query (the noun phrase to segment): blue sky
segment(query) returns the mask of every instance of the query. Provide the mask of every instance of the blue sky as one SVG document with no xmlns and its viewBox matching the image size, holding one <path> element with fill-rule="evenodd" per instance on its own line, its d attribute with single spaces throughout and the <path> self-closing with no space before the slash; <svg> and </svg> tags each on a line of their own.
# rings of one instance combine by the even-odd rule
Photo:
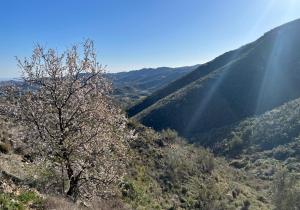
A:
<svg viewBox="0 0 300 210">
<path fill-rule="evenodd" d="M 279 25 L 294 19 L 300 18 L 300 0 L 294 0 L 46 0 L 0 0 L 0 78 L 17 77 L 19 73 L 14 56 L 30 56 L 34 44 L 39 43 L 47 47 L 52 47 L 60 50 L 70 46 L 75 43 L 80 43 L 86 38 L 94 39 L 100 62 L 108 66 L 108 70 L 112 72 L 132 70 L 147 67 L 192 65 L 206 62 L 223 53 L 255 40 L 267 31 Z"/>
</svg>

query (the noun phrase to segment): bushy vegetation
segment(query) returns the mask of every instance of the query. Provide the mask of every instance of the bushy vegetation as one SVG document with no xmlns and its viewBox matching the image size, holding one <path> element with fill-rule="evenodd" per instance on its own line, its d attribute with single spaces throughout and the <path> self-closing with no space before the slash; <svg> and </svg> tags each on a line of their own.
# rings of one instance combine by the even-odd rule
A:
<svg viewBox="0 0 300 210">
<path fill-rule="evenodd" d="M 268 199 L 267 195 L 263 192 L 256 189 L 255 179 L 252 183 L 251 178 L 243 174 L 230 168 L 226 162 L 216 157 L 210 152 L 202 147 L 189 144 L 173 130 L 169 129 L 163 131 L 159 133 L 141 125 L 135 121 L 130 121 L 128 125 L 131 130 L 135 130 L 135 139 L 130 142 L 130 154 L 131 160 L 127 168 L 127 174 L 121 183 L 119 183 L 117 190 L 120 194 L 121 198 L 116 197 L 116 201 L 108 200 L 107 209 L 115 209 L 109 205 L 118 202 L 119 209 L 127 209 L 126 202 L 129 209 L 205 209 L 222 209 L 227 210 L 245 208 L 249 206 L 255 209 L 269 209 L 269 205 L 261 197 Z M 58 209 L 84 209 L 85 204 L 89 209 L 98 208 L 97 203 L 92 202 L 74 204 L 59 194 L 52 198 L 52 195 L 56 193 L 61 189 L 60 184 L 59 173 L 53 175 L 53 170 L 49 170 L 48 165 L 35 165 L 27 159 L 23 159 L 25 162 L 24 167 L 34 167 L 30 170 L 26 171 L 27 176 L 20 179 L 16 183 L 29 186 L 45 193 L 45 199 L 42 204 L 44 208 L 52 207 Z M 107 206 L 101 203 L 102 207 Z M 11 159 L 13 154 L 9 154 Z M 27 200 L 25 196 L 22 200 Z"/>
<path fill-rule="evenodd" d="M 288 103 L 262 115 L 248 118 L 234 124 L 230 124 L 250 113 L 234 118 L 218 115 L 232 106 L 241 112 L 240 105 L 247 102 L 248 98 L 240 104 L 235 104 L 236 100 L 231 98 L 232 87 L 217 88 L 217 97 L 208 100 L 209 113 L 195 102 L 204 97 L 218 77 L 230 69 L 235 79 L 241 76 L 237 70 L 241 60 L 250 55 L 255 44 L 238 49 L 239 57 L 232 52 L 219 57 L 213 62 L 199 67 L 200 71 L 195 71 L 154 94 L 131 110 L 133 114 L 143 107 L 148 108 L 136 117 L 140 119 L 147 119 L 154 123 L 159 121 L 158 132 L 143 126 L 135 119 L 127 120 L 123 112 L 111 98 L 111 88 L 96 60 L 92 43 L 86 42 L 83 53 L 78 53 L 76 46 L 60 57 L 54 50 L 45 51 L 40 46 L 35 50 L 31 59 L 19 62 L 24 71 L 26 87 L 8 87 L 2 93 L 1 110 L 14 124 L 14 138 L 4 131 L 0 133 L 0 152 L 6 154 L 1 156 L 6 161 L 12 157 L 32 169 L 21 173 L 24 177 L 15 176 L 14 173 L 6 173 L 7 167 L 0 166 L 0 170 L 9 177 L 13 189 L 20 185 L 26 185 L 26 189 L 36 189 L 45 195 L 46 199 L 42 199 L 35 191 L 29 190 L 18 193 L 0 192 L 0 209 L 53 208 L 72 209 L 125 209 L 129 208 L 138 209 L 198 209 L 205 210 L 220 209 L 224 210 L 271 209 L 286 210 L 299 208 L 299 188 L 298 177 L 294 176 L 300 169 L 299 161 L 300 149 L 300 99 Z M 189 143 L 174 130 L 169 128 L 169 122 L 183 134 L 188 134 Z M 276 173 L 281 166 L 285 166 L 289 171 Z M 215 122 L 208 125 L 206 121 L 198 121 L 202 118 L 208 119 Z M 201 132 L 205 128 L 212 128 L 218 125 L 205 134 Z M 226 159 L 214 156 L 213 151 L 218 155 L 225 155 Z M 200 126 L 200 132 L 194 132 L 195 125 Z M 73 201 L 80 200 L 77 204 L 70 202 L 69 197 Z M 219 110 L 220 105 L 224 105 L 224 110 Z M 174 110 L 183 110 L 174 115 Z M 275 186 L 270 189 L 271 181 Z M 217 128 L 225 123 L 227 126 Z M 169 117 L 165 122 L 164 115 Z M 195 82 L 193 76 L 199 79 Z M 269 197 L 272 192 L 273 200 Z"/>
<path fill-rule="evenodd" d="M 12 143 L 11 139 L 12 135 L 9 133 L 9 129 L 7 123 L 1 117 L 0 122 L 0 128 L 1 126 L 0 133 L 0 153 L 4 153 L 5 154 L 9 153 L 12 149 Z"/>
<path fill-rule="evenodd" d="M 11 193 L 1 193 L 0 191 L 0 209 L 7 210 L 25 210 L 29 208 L 39 209 L 43 209 L 43 199 L 33 191 L 28 191 L 22 190 L 18 195 Z"/>
<path fill-rule="evenodd" d="M 275 205 L 275 209 L 278 210 L 291 210 L 300 209 L 300 191 L 299 180 L 295 175 L 290 173 L 285 169 L 283 169 L 277 173 L 275 179 L 273 183 L 273 201 Z"/>
<path fill-rule="evenodd" d="M 133 121 L 129 123 L 137 133 L 137 138 L 131 144 L 133 160 L 128 169 L 128 174 L 125 180 L 120 186 L 123 197 L 125 201 L 132 205 L 134 209 L 228 209 L 236 209 L 251 205 L 258 208 L 267 209 L 265 204 L 257 199 L 259 193 L 253 189 L 249 189 L 243 183 L 242 178 L 244 175 L 237 173 L 228 167 L 226 162 L 214 157 L 212 153 L 201 147 L 186 143 L 175 131 L 168 129 L 158 133 L 148 128 L 144 127 Z M 252 190 L 256 196 L 251 195 Z M 241 184 L 234 184 L 235 181 Z"/>
<path fill-rule="evenodd" d="M 274 158 L 282 160 L 289 158 L 287 157 L 295 156 L 297 152 L 297 144 L 295 145 L 298 141 L 300 133 L 300 99 L 296 99 L 261 115 L 243 120 L 235 124 L 211 131 L 211 132 L 200 134 L 192 140 L 196 142 L 213 148 L 214 152 L 232 157 L 238 156 L 240 154 L 249 154 L 266 150 L 272 150 Z"/>
</svg>

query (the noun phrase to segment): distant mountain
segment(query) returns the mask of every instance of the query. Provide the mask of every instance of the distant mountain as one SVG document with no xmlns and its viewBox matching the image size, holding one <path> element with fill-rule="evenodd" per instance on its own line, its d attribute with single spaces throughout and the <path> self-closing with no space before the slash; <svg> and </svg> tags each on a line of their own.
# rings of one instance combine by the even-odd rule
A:
<svg viewBox="0 0 300 210">
<path fill-rule="evenodd" d="M 296 98 L 300 97 L 300 20 L 296 20 L 276 28 L 265 34 L 257 40 L 236 50 L 223 54 L 212 61 L 200 66 L 194 71 L 162 88 L 129 109 L 128 114 L 138 119 L 144 124 L 159 130 L 167 128 L 171 128 L 176 130 L 182 135 L 191 139 L 200 134 L 238 122 L 242 119 L 263 113 Z"/>
<path fill-rule="evenodd" d="M 109 79 L 111 79 L 115 89 L 114 94 L 118 99 L 123 100 L 135 100 L 141 97 L 147 96 L 159 89 L 167 85 L 171 82 L 187 74 L 196 69 L 200 65 L 193 65 L 195 66 L 190 66 L 174 68 L 165 67 L 155 68 L 144 68 L 144 69 L 125 72 L 113 73 L 108 73 L 107 75 Z"/>
<path fill-rule="evenodd" d="M 114 89 L 113 94 L 116 98 L 126 104 L 128 103 L 149 95 L 155 91 L 167 85 L 171 82 L 191 72 L 196 69 L 200 65 L 195 65 L 193 66 L 189 66 L 174 68 L 167 67 L 151 68 L 147 68 L 125 72 L 111 73 L 107 73 L 106 76 L 112 81 Z M 17 78 L 15 79 L 0 79 L 0 85 L 8 85 L 12 84 L 17 85 L 22 85 L 21 80 Z"/>
</svg>

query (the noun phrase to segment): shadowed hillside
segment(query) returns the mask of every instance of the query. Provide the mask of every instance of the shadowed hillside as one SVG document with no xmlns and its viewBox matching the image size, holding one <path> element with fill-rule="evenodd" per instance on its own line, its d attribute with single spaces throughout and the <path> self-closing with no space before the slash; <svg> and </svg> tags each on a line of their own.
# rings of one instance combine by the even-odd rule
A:
<svg viewBox="0 0 300 210">
<path fill-rule="evenodd" d="M 263 114 L 262 115 L 245 119 L 235 124 L 221 128 L 213 130 L 211 132 L 199 134 L 199 136 L 195 137 L 195 141 L 199 141 L 203 144 L 213 147 L 217 153 L 233 156 L 240 154 L 258 152 L 268 150 L 273 150 L 279 147 L 279 148 L 283 146 L 288 150 L 291 144 L 295 146 L 293 149 L 295 154 L 300 152 L 299 144 L 300 130 L 300 99 L 298 98 Z M 285 155 L 288 157 L 293 155 Z"/>
<path fill-rule="evenodd" d="M 191 73 L 156 92 L 139 104 L 129 109 L 129 115 L 135 115 L 141 122 L 158 130 L 169 127 L 175 129 L 182 135 L 188 137 L 192 137 L 197 133 L 206 132 L 214 128 L 222 127 L 228 125 L 255 114 L 260 114 L 284 103 L 300 96 L 300 78 L 299 74 L 300 68 L 300 20 L 297 20 L 272 30 L 256 41 L 237 50 L 225 54 L 206 64 L 199 67 Z"/>
<path fill-rule="evenodd" d="M 157 102 L 159 100 L 176 91 L 194 81 L 197 79 L 202 77 L 206 75 L 217 68 L 218 68 L 228 63 L 232 60 L 235 59 L 237 54 L 243 54 L 247 52 L 251 44 L 249 45 L 241 48 L 237 50 L 239 52 L 238 53 L 235 51 L 231 51 L 224 54 L 223 55 L 218 57 L 212 61 L 205 64 L 199 66 L 197 69 L 190 73 L 167 85 L 163 88 L 158 90 L 145 99 L 139 103 L 131 107 L 128 111 L 129 116 L 133 116 L 144 109 L 145 109 L 150 106 Z"/>
</svg>

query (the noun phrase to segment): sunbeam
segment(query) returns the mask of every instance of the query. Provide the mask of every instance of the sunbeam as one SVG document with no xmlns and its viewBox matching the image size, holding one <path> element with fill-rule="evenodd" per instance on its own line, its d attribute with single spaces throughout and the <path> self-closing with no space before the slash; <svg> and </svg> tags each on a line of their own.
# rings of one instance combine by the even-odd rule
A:
<svg viewBox="0 0 300 210">
<path fill-rule="evenodd" d="M 213 96 L 214 98 L 216 93 L 216 92 L 218 88 L 219 88 L 223 81 L 226 77 L 228 73 L 228 69 L 230 69 L 234 64 L 236 60 L 234 60 L 240 56 L 240 50 L 236 50 L 230 57 L 226 58 L 228 59 L 227 64 L 219 69 L 220 73 L 217 78 L 213 81 L 213 83 L 209 89 L 205 94 L 203 98 L 199 102 L 198 107 L 194 112 L 193 116 L 192 117 L 186 126 L 185 129 L 184 133 L 188 134 L 189 133 L 197 126 L 197 122 L 201 117 L 201 116 L 205 111 Z"/>
<path fill-rule="evenodd" d="M 258 28 L 260 28 L 263 23 L 268 16 L 271 11 L 273 8 L 276 2 L 276 0 L 269 0 L 263 12 L 259 17 L 258 19 L 252 27 L 251 26 L 248 34 L 248 37 L 252 37 L 256 32 Z"/>
<path fill-rule="evenodd" d="M 280 103 L 282 97 L 284 97 L 281 92 L 284 92 L 283 89 L 288 86 L 287 84 L 292 81 L 288 81 L 287 76 L 284 72 L 284 70 L 288 64 L 282 63 L 280 58 L 289 56 L 289 48 L 293 48 L 290 44 L 291 40 L 291 34 L 287 31 L 283 32 L 278 29 L 274 29 L 271 34 L 272 38 L 272 42 L 270 45 L 269 49 L 264 49 L 269 51 L 267 59 L 267 63 L 264 70 L 262 81 L 260 85 L 260 89 L 259 94 L 257 99 L 257 103 L 256 107 L 255 114 L 259 114 L 265 111 L 267 107 L 271 104 L 275 104 Z M 295 6 L 298 2 L 294 0 L 290 0 L 285 2 L 288 6 L 288 11 L 284 14 L 283 19 L 288 17 L 289 14 L 293 12 Z"/>
<path fill-rule="evenodd" d="M 272 47 L 271 48 L 266 67 L 263 71 L 264 71 L 263 77 L 262 81 L 260 85 L 260 89 L 258 97 L 257 102 L 255 113 L 255 114 L 259 114 L 264 110 L 267 105 L 268 101 L 267 102 L 266 97 L 276 93 L 273 92 L 274 86 L 276 85 L 276 81 L 280 78 L 278 78 L 280 67 L 278 61 L 278 57 L 281 52 L 282 45 L 282 41 L 279 36 L 281 35 L 277 33 L 275 35 L 275 40 Z"/>
</svg>

